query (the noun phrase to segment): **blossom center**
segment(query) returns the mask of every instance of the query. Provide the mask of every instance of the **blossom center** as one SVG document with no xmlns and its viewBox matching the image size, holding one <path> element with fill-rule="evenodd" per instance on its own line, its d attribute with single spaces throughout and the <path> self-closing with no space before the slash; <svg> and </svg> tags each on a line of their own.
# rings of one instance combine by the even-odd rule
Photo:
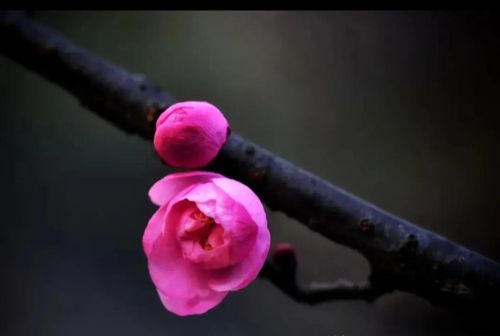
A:
<svg viewBox="0 0 500 336">
<path fill-rule="evenodd" d="M 184 238 L 191 240 L 197 241 L 204 251 L 209 251 L 213 249 L 213 242 L 209 241 L 209 239 L 215 228 L 217 224 L 214 219 L 206 215 L 200 211 L 196 209 L 189 217 L 195 221 L 187 223 L 184 228 L 184 233 L 181 237 L 181 239 Z"/>
<path fill-rule="evenodd" d="M 224 267 L 231 263 L 231 256 L 228 245 L 230 239 L 224 236 L 224 230 L 222 226 L 216 222 L 213 218 L 206 215 L 197 208 L 185 214 L 177 233 L 178 240 L 182 250 L 183 257 L 208 269 L 214 269 Z"/>
</svg>

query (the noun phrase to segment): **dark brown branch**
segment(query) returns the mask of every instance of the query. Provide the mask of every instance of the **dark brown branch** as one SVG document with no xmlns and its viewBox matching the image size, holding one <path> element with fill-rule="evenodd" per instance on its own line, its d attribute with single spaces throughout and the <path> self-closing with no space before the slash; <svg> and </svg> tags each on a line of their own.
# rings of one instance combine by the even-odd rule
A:
<svg viewBox="0 0 500 336">
<path fill-rule="evenodd" d="M 500 264 L 449 240 L 388 213 L 297 167 L 285 160 L 233 133 L 216 160 L 208 169 L 215 170 L 249 185 L 271 209 L 281 211 L 303 223 L 311 229 L 334 241 L 357 250 L 367 258 L 372 268 L 371 285 L 378 289 L 400 290 L 416 294 L 433 302 L 456 309 L 474 311 L 497 303 L 500 298 Z M 80 100 L 82 104 L 125 131 L 151 139 L 154 132 L 154 123 L 159 114 L 175 100 L 143 77 L 130 74 L 123 69 L 76 45 L 49 28 L 18 13 L 0 13 L 0 52 L 19 63 L 61 86 Z"/>
<path fill-rule="evenodd" d="M 299 286 L 293 278 L 282 277 L 281 274 L 274 269 L 272 264 L 267 263 L 261 272 L 261 276 L 268 279 L 276 286 L 290 297 L 296 301 L 311 304 L 315 304 L 337 300 L 365 300 L 370 302 L 383 293 L 376 292 L 368 282 L 356 283 L 341 279 L 330 283 L 312 283 L 307 286 Z"/>
<path fill-rule="evenodd" d="M 289 296 L 296 301 L 311 304 L 316 304 L 329 301 L 338 300 L 352 300 L 356 299 L 370 302 L 387 292 L 375 287 L 368 281 L 357 283 L 342 279 L 332 282 L 327 282 L 323 283 L 313 282 L 306 286 L 299 285 L 297 278 L 297 261 L 295 252 L 291 246 L 279 245 L 264 266 L 260 274 L 261 277 L 266 278 Z"/>
</svg>

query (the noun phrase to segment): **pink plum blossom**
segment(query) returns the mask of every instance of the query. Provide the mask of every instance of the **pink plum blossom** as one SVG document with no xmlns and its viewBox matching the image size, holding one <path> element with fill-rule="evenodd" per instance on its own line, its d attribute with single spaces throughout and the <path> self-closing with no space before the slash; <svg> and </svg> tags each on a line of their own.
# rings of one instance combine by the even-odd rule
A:
<svg viewBox="0 0 500 336">
<path fill-rule="evenodd" d="M 204 313 L 219 304 L 229 292 L 241 289 L 250 284 L 257 276 L 264 263 L 269 250 L 270 238 L 265 211 L 259 198 L 244 184 L 215 173 L 197 171 L 169 174 L 155 183 L 149 191 L 150 198 L 159 208 L 149 221 L 143 236 L 143 247 L 148 263 L 149 272 L 161 300 L 167 310 L 182 316 Z"/>
<path fill-rule="evenodd" d="M 230 130 L 228 122 L 220 110 L 209 102 L 191 101 L 178 103 L 173 104 L 162 113 L 158 119 L 156 125 L 156 131 L 154 137 L 154 146 L 157 153 L 167 165 L 174 167 L 185 168 L 198 168 L 206 165 L 215 158 L 221 148 L 227 140 Z"/>
</svg>

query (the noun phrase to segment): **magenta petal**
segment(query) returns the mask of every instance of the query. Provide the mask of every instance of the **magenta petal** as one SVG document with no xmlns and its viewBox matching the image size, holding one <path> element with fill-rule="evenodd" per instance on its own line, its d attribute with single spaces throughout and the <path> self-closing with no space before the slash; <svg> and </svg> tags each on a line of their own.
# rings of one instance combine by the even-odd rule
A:
<svg viewBox="0 0 500 336">
<path fill-rule="evenodd" d="M 217 291 L 233 291 L 238 290 L 247 286 L 255 279 L 263 266 L 268 254 L 270 245 L 270 234 L 266 227 L 265 229 L 260 228 L 252 251 L 250 251 L 247 257 L 240 263 L 222 270 L 214 271 L 210 280 L 209 287 Z"/>
<path fill-rule="evenodd" d="M 149 273 L 156 287 L 166 295 L 184 298 L 190 298 L 197 295 L 198 292 L 202 292 L 207 290 L 206 283 L 207 274 L 202 270 L 198 269 L 189 261 L 183 258 L 179 247 L 173 237 L 171 238 L 158 239 L 155 243 L 150 253 L 148 261 Z"/>
<path fill-rule="evenodd" d="M 217 305 L 225 296 L 227 292 L 216 291 L 208 287 L 208 273 L 182 257 L 179 247 L 172 238 L 168 238 L 156 240 L 148 260 L 148 264 L 150 275 L 164 305 L 168 310 L 182 316 L 203 313 Z"/>
<path fill-rule="evenodd" d="M 212 308 L 218 305 L 226 296 L 229 292 L 220 292 L 212 291 L 208 292 L 206 296 L 195 296 L 190 299 L 173 297 L 165 295 L 160 291 L 158 290 L 159 298 L 160 296 L 161 301 L 166 309 L 180 316 L 184 316 L 202 314 L 206 312 Z"/>
<path fill-rule="evenodd" d="M 211 179 L 213 183 L 220 188 L 233 199 L 244 207 L 258 226 L 267 229 L 267 221 L 265 211 L 260 200 L 250 188 L 243 184 L 235 180 L 220 176 Z"/>
<path fill-rule="evenodd" d="M 181 202 L 171 206 L 167 206 L 165 218 L 166 225 L 163 226 L 163 231 L 155 241 L 149 252 L 148 259 L 148 266 L 151 277 L 156 287 L 162 291 L 165 295 L 188 298 L 194 295 L 199 291 L 207 290 L 207 272 L 198 268 L 194 264 L 183 257 L 181 248 L 175 234 L 177 222 L 189 205 L 189 202 Z"/>
<path fill-rule="evenodd" d="M 176 195 L 175 195 L 173 204 L 167 203 L 161 206 L 153 215 L 147 225 L 145 231 L 143 235 L 143 248 L 146 255 L 149 258 L 152 249 L 157 239 L 162 238 L 163 232 L 166 225 L 166 218 L 167 214 L 170 214 L 169 222 L 174 223 L 177 221 L 171 217 L 176 216 L 178 218 L 182 211 L 186 209 L 190 205 L 183 202 L 179 202 L 184 194 L 182 192 Z M 185 192 L 189 191 L 191 187 L 188 187 L 182 190 Z M 173 207 L 175 211 L 171 211 Z"/>
<path fill-rule="evenodd" d="M 208 181 L 212 178 L 222 177 L 220 176 L 222 175 L 214 173 L 201 171 L 194 171 L 188 172 L 170 174 L 159 180 L 149 189 L 149 196 L 152 202 L 157 205 L 160 206 L 170 201 L 170 200 L 184 189 L 190 186 Z"/>
<path fill-rule="evenodd" d="M 206 215 L 215 219 L 216 222 L 221 225 L 224 231 L 224 239 L 226 243 L 224 247 L 204 254 L 209 258 L 213 258 L 218 260 L 227 259 L 226 266 L 239 263 L 246 258 L 249 253 L 253 248 L 259 228 L 252 217 L 248 212 L 245 206 L 241 204 L 239 199 L 234 199 L 223 190 L 213 183 L 209 182 L 197 186 L 190 190 L 185 196 L 189 201 L 195 202 L 197 207 Z M 244 186 L 239 183 L 235 186 L 240 188 Z M 221 251 L 221 255 L 216 254 Z M 210 268 L 213 267 L 206 265 Z"/>
<path fill-rule="evenodd" d="M 162 206 L 155 212 L 148 223 L 142 238 L 144 252 L 148 258 L 155 242 L 161 234 L 163 229 L 163 225 L 165 220 L 165 215 L 167 207 L 166 206 Z"/>
<path fill-rule="evenodd" d="M 206 183 L 193 188 L 185 198 L 197 203 L 198 208 L 208 215 L 214 218 L 230 231 L 234 230 L 235 238 L 244 232 L 245 227 L 254 225 L 258 228 L 255 238 L 244 243 L 252 243 L 253 247 L 246 253 L 246 257 L 242 258 L 239 264 L 219 270 L 214 270 L 211 276 L 209 284 L 210 288 L 219 291 L 237 290 L 246 286 L 256 278 L 266 259 L 270 245 L 270 235 L 267 225 L 266 215 L 262 204 L 256 195 L 248 187 L 237 181 L 222 177 L 212 179 L 210 183 Z"/>
</svg>

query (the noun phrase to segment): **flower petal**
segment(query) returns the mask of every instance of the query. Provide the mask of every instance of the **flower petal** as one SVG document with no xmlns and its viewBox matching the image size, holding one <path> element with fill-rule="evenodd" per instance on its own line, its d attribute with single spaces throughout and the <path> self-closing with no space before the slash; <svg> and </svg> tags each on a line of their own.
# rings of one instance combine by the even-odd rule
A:
<svg viewBox="0 0 500 336">
<path fill-rule="evenodd" d="M 268 228 L 260 228 L 253 249 L 249 252 L 247 257 L 239 264 L 223 269 L 214 271 L 211 276 L 209 284 L 210 288 L 217 291 L 233 291 L 238 290 L 247 286 L 256 278 L 264 263 L 268 254 L 270 245 L 270 234 Z"/>
<path fill-rule="evenodd" d="M 204 313 L 219 304 L 226 296 L 229 292 L 224 292 L 210 291 L 208 295 L 202 296 L 195 296 L 189 299 L 181 298 L 174 297 L 165 295 L 158 289 L 158 293 L 161 300 L 166 309 L 180 316 L 195 315 Z"/>
<path fill-rule="evenodd" d="M 203 313 L 217 305 L 227 294 L 227 292 L 216 291 L 208 287 L 208 273 L 182 257 L 181 252 L 174 235 L 171 234 L 156 240 L 148 259 L 149 272 L 152 280 L 160 296 L 162 303 L 169 311 L 182 316 Z"/>
<path fill-rule="evenodd" d="M 222 190 L 246 210 L 258 227 L 258 231 L 254 246 L 247 256 L 237 265 L 220 270 L 215 271 L 211 278 L 209 286 L 213 289 L 220 291 L 237 290 L 247 286 L 256 278 L 266 259 L 270 246 L 270 233 L 267 226 L 267 221 L 265 211 L 260 200 L 250 188 L 237 181 L 222 177 L 224 178 L 215 178 L 210 181 Z"/>
<path fill-rule="evenodd" d="M 198 291 L 207 290 L 207 274 L 191 262 L 183 258 L 182 251 L 175 233 L 177 226 L 182 215 L 192 207 L 192 203 L 184 200 L 176 203 L 163 206 L 167 208 L 164 219 L 166 224 L 163 227 L 163 231 L 155 241 L 151 248 L 148 258 L 148 266 L 151 277 L 156 287 L 162 291 L 165 295 L 188 298 L 194 296 Z"/>
<path fill-rule="evenodd" d="M 169 174 L 155 183 L 149 190 L 149 196 L 152 202 L 157 205 L 160 206 L 170 201 L 170 200 L 184 189 L 192 185 L 208 181 L 213 178 L 221 177 L 221 175 L 216 173 L 200 171 L 191 171 L 193 172 L 188 172 Z"/>
<path fill-rule="evenodd" d="M 244 207 L 259 227 L 263 227 L 267 228 L 267 221 L 265 211 L 262 204 L 260 200 L 257 196 L 250 188 L 243 184 L 235 180 L 220 176 L 215 178 L 212 178 L 212 182 L 220 188 L 232 198 Z"/>
<path fill-rule="evenodd" d="M 162 232 L 163 226 L 165 219 L 165 215 L 167 207 L 166 206 L 162 206 L 155 212 L 149 221 L 144 233 L 142 241 L 143 243 L 143 248 L 145 253 L 148 258 L 155 242 L 160 236 Z"/>
<path fill-rule="evenodd" d="M 227 193 L 212 182 L 208 182 L 197 186 L 190 190 L 185 196 L 189 201 L 195 202 L 198 209 L 206 215 L 213 218 L 215 222 L 223 227 L 226 244 L 224 248 L 214 250 L 213 253 L 221 252 L 228 253 L 229 257 L 227 266 L 229 264 L 233 265 L 241 262 L 250 252 L 255 244 L 258 230 L 258 226 L 248 212 L 246 207 L 238 199 L 234 199 Z M 243 185 L 239 183 L 233 187 L 241 188 Z M 262 211 L 264 211 L 261 204 Z"/>
</svg>

